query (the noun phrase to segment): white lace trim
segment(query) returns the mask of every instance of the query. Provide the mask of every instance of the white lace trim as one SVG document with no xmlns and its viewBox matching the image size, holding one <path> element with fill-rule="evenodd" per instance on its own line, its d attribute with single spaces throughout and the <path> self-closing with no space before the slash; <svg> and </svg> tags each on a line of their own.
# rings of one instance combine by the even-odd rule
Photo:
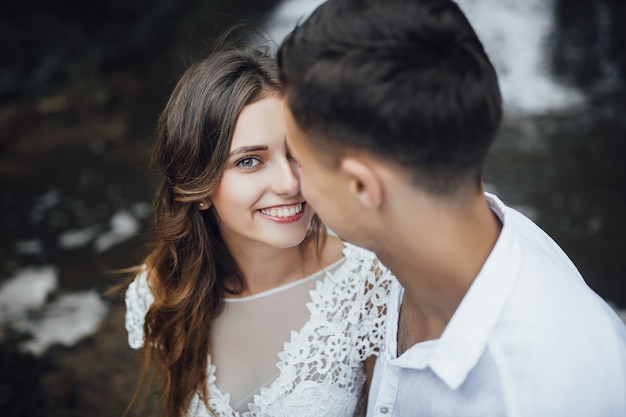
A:
<svg viewBox="0 0 626 417">
<path fill-rule="evenodd" d="M 215 366 L 209 365 L 208 373 L 209 393 L 209 404 L 219 416 L 236 417 L 307 417 L 327 417 L 350 416 L 354 413 L 365 378 L 362 362 L 377 351 L 382 345 L 384 329 L 384 317 L 381 313 L 386 307 L 391 276 L 372 253 L 347 243 L 344 249 L 345 261 L 333 274 L 327 273 L 325 277 L 316 283 L 316 288 L 310 291 L 311 302 L 307 304 L 311 317 L 299 331 L 292 331 L 290 339 L 279 354 L 277 366 L 280 374 L 269 386 L 262 388 L 249 405 L 249 411 L 241 413 L 234 411 L 230 404 L 230 395 L 219 391 L 216 386 Z M 143 326 L 145 314 L 154 299 L 147 282 L 147 272 L 142 272 L 130 285 L 126 294 L 127 313 L 126 318 L 129 345 L 134 348 L 143 347 Z M 198 396 L 194 396 L 188 416 L 207 417 L 211 415 Z"/>
</svg>

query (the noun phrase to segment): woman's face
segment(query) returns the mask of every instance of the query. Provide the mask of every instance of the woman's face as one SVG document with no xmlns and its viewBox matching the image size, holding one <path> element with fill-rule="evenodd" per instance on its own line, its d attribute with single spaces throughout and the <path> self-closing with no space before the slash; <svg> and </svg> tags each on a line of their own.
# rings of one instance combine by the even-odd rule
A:
<svg viewBox="0 0 626 417">
<path fill-rule="evenodd" d="M 281 99 L 276 96 L 271 96 L 244 107 L 237 121 L 234 132 L 227 165 L 217 189 L 209 198 L 217 215 L 218 223 L 224 239 L 228 245 L 264 245 L 277 248 L 287 248 L 299 245 L 303 241 L 313 212 L 301 195 L 299 179 L 296 175 L 295 163 L 287 153 L 285 142 L 285 120 Z"/>
</svg>

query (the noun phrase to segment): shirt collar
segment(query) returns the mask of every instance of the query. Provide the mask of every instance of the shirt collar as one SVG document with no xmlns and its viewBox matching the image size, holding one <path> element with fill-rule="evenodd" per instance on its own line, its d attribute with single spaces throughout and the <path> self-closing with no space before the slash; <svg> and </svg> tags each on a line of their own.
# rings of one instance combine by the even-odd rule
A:
<svg viewBox="0 0 626 417">
<path fill-rule="evenodd" d="M 428 358 L 421 356 L 419 344 L 410 349 L 398 358 L 391 360 L 398 366 L 422 369 L 429 366 L 452 390 L 458 388 L 465 380 L 468 374 L 475 366 L 486 348 L 490 335 L 502 311 L 518 275 L 511 272 L 518 270 L 521 259 L 519 248 L 514 242 L 512 226 L 506 212 L 507 208 L 496 196 L 485 193 L 490 208 L 501 220 L 503 227 L 492 251 L 440 337 Z M 387 335 L 393 337 L 388 345 L 389 350 L 396 347 L 397 328 L 395 332 L 389 331 Z M 392 311 L 391 314 L 397 316 L 397 311 Z"/>
</svg>

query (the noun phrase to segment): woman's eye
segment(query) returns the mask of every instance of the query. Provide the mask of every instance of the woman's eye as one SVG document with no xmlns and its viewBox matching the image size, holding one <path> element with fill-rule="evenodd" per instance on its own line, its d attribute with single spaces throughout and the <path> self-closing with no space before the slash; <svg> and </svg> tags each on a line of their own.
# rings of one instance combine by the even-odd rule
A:
<svg viewBox="0 0 626 417">
<path fill-rule="evenodd" d="M 257 158 L 253 157 L 247 157 L 237 161 L 236 166 L 245 169 L 250 169 L 254 168 L 260 164 L 260 162 Z"/>
</svg>

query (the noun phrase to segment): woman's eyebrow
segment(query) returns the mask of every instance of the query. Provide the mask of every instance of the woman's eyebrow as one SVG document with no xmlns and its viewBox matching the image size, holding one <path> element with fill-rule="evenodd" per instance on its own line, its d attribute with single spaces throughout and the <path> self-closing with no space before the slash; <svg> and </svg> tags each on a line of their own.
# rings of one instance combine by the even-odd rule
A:
<svg viewBox="0 0 626 417">
<path fill-rule="evenodd" d="M 231 156 L 253 152 L 262 151 L 266 151 L 270 148 L 269 147 L 265 145 L 253 145 L 251 146 L 244 146 L 237 148 L 234 150 L 230 152 L 229 156 Z"/>
</svg>

